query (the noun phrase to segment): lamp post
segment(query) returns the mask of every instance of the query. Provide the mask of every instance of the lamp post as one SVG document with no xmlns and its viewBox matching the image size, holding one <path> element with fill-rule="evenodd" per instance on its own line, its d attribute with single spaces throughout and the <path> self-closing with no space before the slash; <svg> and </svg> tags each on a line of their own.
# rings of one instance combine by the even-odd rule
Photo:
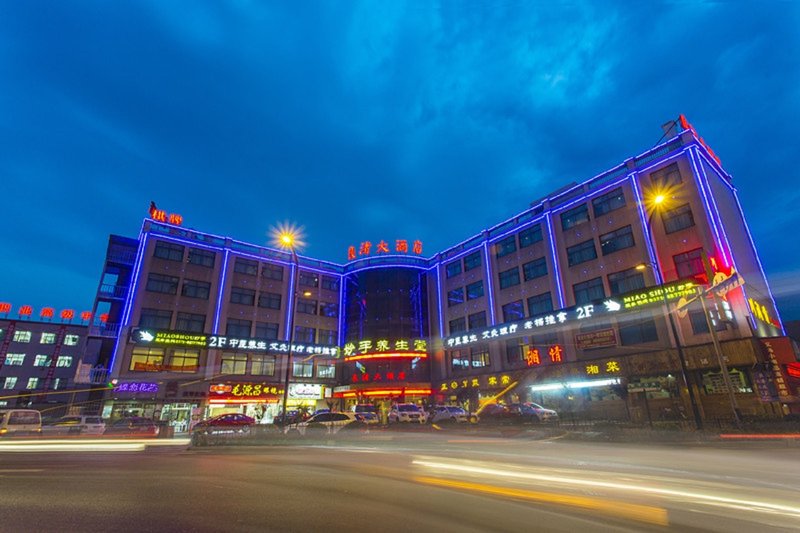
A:
<svg viewBox="0 0 800 533">
<path fill-rule="evenodd" d="M 683 348 L 673 316 L 670 310 L 666 290 L 662 288 L 662 293 L 665 311 L 675 343 L 678 355 L 683 383 L 687 390 L 689 398 L 696 429 L 703 430 L 703 422 L 702 418 L 692 385 L 689 381 L 685 354 Z M 665 195 L 659 193 L 652 198 L 653 209 L 646 222 L 647 237 L 654 241 L 652 233 L 652 219 L 657 209 L 661 207 L 666 199 Z M 659 267 L 657 257 L 655 262 L 650 264 L 657 276 L 663 283 L 664 279 Z M 637 270 L 645 270 L 646 264 L 637 265 Z"/>
</svg>

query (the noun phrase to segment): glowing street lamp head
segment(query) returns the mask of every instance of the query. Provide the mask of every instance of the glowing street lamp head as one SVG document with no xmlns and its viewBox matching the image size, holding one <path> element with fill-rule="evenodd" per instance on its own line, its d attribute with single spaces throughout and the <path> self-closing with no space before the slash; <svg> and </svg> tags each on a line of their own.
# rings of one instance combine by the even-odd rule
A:
<svg viewBox="0 0 800 533">
<path fill-rule="evenodd" d="M 296 252 L 304 246 L 302 228 L 291 223 L 285 222 L 271 228 L 272 243 L 275 246 L 282 249 Z"/>
<path fill-rule="evenodd" d="M 665 199 L 665 195 L 661 194 L 657 194 L 653 199 L 653 203 L 656 205 L 659 205 L 663 203 Z"/>
</svg>

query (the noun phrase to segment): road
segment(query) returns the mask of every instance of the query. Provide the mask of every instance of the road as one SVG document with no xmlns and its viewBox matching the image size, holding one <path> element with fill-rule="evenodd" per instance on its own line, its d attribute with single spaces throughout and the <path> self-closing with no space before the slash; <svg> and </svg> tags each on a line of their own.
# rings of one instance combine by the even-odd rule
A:
<svg viewBox="0 0 800 533">
<path fill-rule="evenodd" d="M 466 437 L 437 434 L 398 434 L 354 441 L 300 441 L 289 445 L 200 448 L 160 447 L 137 451 L 76 451 L 33 453 L 0 453 L 0 531 L 389 531 L 662 531 L 787 531 L 800 529 L 800 448 L 781 445 L 667 446 L 578 443 L 561 439 L 539 440 Z"/>
</svg>

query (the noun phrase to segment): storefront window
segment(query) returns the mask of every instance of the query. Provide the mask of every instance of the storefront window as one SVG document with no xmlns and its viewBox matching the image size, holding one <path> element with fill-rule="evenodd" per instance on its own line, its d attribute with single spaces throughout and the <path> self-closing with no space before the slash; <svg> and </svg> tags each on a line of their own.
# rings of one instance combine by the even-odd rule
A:
<svg viewBox="0 0 800 533">
<path fill-rule="evenodd" d="M 724 375 L 720 372 L 708 372 L 703 374 L 702 382 L 704 390 L 706 394 L 724 394 L 728 392 L 724 379 Z M 729 374 L 731 383 L 736 393 L 752 393 L 753 389 L 745 373 L 737 369 L 729 369 Z"/>
<path fill-rule="evenodd" d="M 140 347 L 133 348 L 129 370 L 132 371 L 155 372 L 163 371 L 164 353 L 163 349 Z"/>
<path fill-rule="evenodd" d="M 243 375 L 246 373 L 247 357 L 246 355 L 242 355 L 230 353 L 223 353 L 220 372 L 222 374 L 230 374 Z"/>
</svg>

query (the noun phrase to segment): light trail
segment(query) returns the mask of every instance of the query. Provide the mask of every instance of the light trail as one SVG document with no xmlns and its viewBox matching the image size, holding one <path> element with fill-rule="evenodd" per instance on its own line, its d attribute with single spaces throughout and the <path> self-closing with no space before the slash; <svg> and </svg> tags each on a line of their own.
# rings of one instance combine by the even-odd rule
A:
<svg viewBox="0 0 800 533">
<path fill-rule="evenodd" d="M 137 452 L 144 451 L 149 447 L 187 447 L 191 441 L 187 437 L 178 439 L 166 439 L 160 440 L 152 439 L 94 439 L 80 440 L 58 439 L 48 440 L 44 439 L 34 440 L 24 440 L 4 442 L 0 442 L 0 453 L 32 453 L 65 452 Z"/>
</svg>

